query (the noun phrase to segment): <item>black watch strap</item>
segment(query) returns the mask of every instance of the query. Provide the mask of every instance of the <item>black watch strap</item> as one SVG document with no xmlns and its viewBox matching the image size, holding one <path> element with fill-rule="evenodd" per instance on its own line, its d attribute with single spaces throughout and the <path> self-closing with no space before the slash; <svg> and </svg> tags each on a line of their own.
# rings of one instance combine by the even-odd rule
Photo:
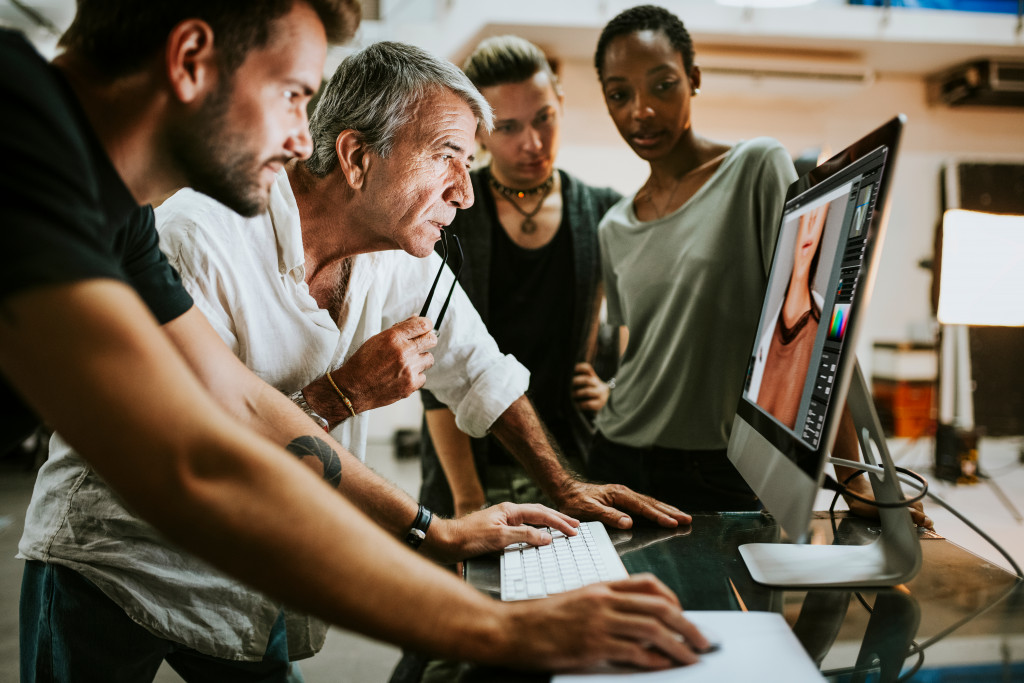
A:
<svg viewBox="0 0 1024 683">
<path fill-rule="evenodd" d="M 424 540 L 433 516 L 429 509 L 422 505 L 419 505 L 417 516 L 405 538 L 405 542 L 413 549 L 418 549 Z"/>
</svg>

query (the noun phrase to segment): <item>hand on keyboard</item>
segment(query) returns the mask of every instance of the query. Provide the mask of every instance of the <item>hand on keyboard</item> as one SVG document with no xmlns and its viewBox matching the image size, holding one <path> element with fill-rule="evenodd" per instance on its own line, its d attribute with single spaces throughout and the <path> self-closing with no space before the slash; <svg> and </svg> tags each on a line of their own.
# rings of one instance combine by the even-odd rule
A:
<svg viewBox="0 0 1024 683">
<path fill-rule="evenodd" d="M 693 663 L 699 659 L 697 652 L 709 648 L 710 644 L 694 625 L 685 619 L 675 594 L 651 574 L 642 574 L 624 580 L 594 584 L 542 600 L 503 603 L 511 611 L 510 624 L 504 628 L 510 640 L 507 663 L 520 667 L 526 665 L 549 671 L 582 669 L 606 663 L 620 664 L 649 669 L 658 669 Z"/>
<path fill-rule="evenodd" d="M 500 560 L 501 596 L 504 601 L 540 598 L 570 590 L 601 581 L 626 578 L 628 575 L 603 525 L 599 522 L 581 523 L 577 535 L 567 536 L 555 529 L 551 529 L 552 543 L 538 547 L 515 544 L 506 548 Z"/>
<path fill-rule="evenodd" d="M 502 503 L 457 519 L 437 519 L 432 523 L 423 546 L 436 560 L 452 562 L 502 549 L 513 543 L 526 543 L 532 545 L 547 545 L 552 541 L 548 529 L 540 529 L 530 525 L 549 527 L 567 535 L 575 535 L 579 522 L 569 516 L 539 504 L 524 504 Z"/>
</svg>

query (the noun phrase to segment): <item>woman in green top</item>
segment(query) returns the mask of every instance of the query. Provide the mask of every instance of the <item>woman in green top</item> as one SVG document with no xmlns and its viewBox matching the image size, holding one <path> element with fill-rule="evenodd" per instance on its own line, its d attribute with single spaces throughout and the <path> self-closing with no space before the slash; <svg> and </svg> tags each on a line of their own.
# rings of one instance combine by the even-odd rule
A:
<svg viewBox="0 0 1024 683">
<path fill-rule="evenodd" d="M 636 194 L 619 202 L 604 216 L 599 232 L 610 323 L 624 326 L 629 333 L 614 389 L 596 421 L 599 432 L 590 454 L 589 473 L 596 479 L 620 482 L 690 511 L 758 510 L 759 501 L 727 459 L 726 448 L 763 299 L 786 189 L 797 177 L 788 153 L 777 141 L 761 137 L 729 145 L 697 134 L 692 127 L 691 104 L 700 91 L 701 75 L 688 31 L 676 16 L 660 7 L 642 6 L 623 11 L 603 29 L 594 58 L 608 111 L 625 142 L 650 165 L 650 176 Z"/>
<path fill-rule="evenodd" d="M 691 512 L 760 509 L 759 501 L 727 458 L 726 450 L 762 306 L 786 193 L 796 174 L 788 153 L 775 139 L 759 138 L 727 144 L 698 135 L 691 124 L 691 103 L 700 92 L 701 77 L 690 36 L 679 18 L 663 8 L 647 5 L 624 10 L 603 28 L 594 59 L 608 111 L 625 142 L 650 165 L 650 176 L 636 194 L 620 201 L 605 214 L 599 229 L 609 324 L 625 326 L 628 336 L 614 388 L 595 421 L 598 432 L 590 452 L 588 472 L 594 479 L 617 482 Z M 852 419 L 845 409 L 834 451 L 847 460 L 860 460 Z M 932 526 L 919 502 L 910 508 L 915 524 Z M 877 508 L 846 498 L 853 511 L 877 517 Z M 848 484 L 863 497 L 872 496 L 865 477 Z M 837 467 L 837 475 L 844 480 L 853 470 Z"/>
</svg>

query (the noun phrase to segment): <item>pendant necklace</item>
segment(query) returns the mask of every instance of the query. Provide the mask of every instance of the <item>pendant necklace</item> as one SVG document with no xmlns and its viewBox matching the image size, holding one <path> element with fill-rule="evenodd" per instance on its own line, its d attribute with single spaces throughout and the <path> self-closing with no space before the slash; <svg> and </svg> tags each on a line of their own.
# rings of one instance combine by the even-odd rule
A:
<svg viewBox="0 0 1024 683">
<path fill-rule="evenodd" d="M 506 186 L 497 181 L 492 172 L 487 172 L 490 185 L 516 209 L 524 218 L 520 228 L 524 234 L 533 234 L 538 228 L 534 218 L 541 208 L 545 200 L 552 190 L 554 182 L 554 173 L 541 184 L 531 189 L 521 190 Z M 531 211 L 525 211 L 515 200 L 538 194 L 542 195 L 537 204 Z"/>
<path fill-rule="evenodd" d="M 650 178 L 648 181 L 644 198 L 651 206 L 655 213 L 655 220 L 660 219 L 664 215 L 671 203 L 672 199 L 678 190 L 682 180 L 688 173 L 677 178 L 671 191 L 666 198 L 660 211 L 654 201 L 654 188 Z M 660 186 L 658 189 L 661 190 Z"/>
</svg>

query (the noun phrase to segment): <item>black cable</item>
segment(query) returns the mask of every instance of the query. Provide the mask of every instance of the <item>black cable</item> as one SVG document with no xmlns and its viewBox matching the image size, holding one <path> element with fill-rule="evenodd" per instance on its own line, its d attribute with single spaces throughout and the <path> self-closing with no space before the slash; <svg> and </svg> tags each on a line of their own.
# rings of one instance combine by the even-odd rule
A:
<svg viewBox="0 0 1024 683">
<path fill-rule="evenodd" d="M 826 475 L 823 487 L 836 492 L 830 511 L 833 509 L 839 495 L 846 495 L 860 502 L 879 508 L 899 508 L 909 506 L 922 500 L 928 493 L 928 482 L 924 477 L 911 470 L 898 466 L 894 466 L 895 471 L 915 479 L 921 486 L 919 495 L 894 502 L 881 502 L 861 496 L 849 490 L 845 485 L 865 472 L 860 469 L 848 477 L 840 484 L 831 477 Z"/>
<path fill-rule="evenodd" d="M 1011 566 L 1018 580 L 1024 580 L 1024 572 L 1009 553 L 991 537 L 961 513 L 936 495 L 928 490 L 926 480 L 916 473 L 901 467 L 895 467 L 896 471 L 916 479 L 925 486 L 920 495 L 899 503 L 879 503 L 854 494 L 847 489 L 845 485 L 865 472 L 858 470 L 843 480 L 842 484 L 838 484 L 831 477 L 826 476 L 824 487 L 836 492 L 829 509 L 834 534 L 836 530 L 834 508 L 840 495 L 845 492 L 856 500 L 881 508 L 888 508 L 901 507 L 915 503 L 927 496 L 951 513 L 981 537 L 1000 553 Z"/>
</svg>

